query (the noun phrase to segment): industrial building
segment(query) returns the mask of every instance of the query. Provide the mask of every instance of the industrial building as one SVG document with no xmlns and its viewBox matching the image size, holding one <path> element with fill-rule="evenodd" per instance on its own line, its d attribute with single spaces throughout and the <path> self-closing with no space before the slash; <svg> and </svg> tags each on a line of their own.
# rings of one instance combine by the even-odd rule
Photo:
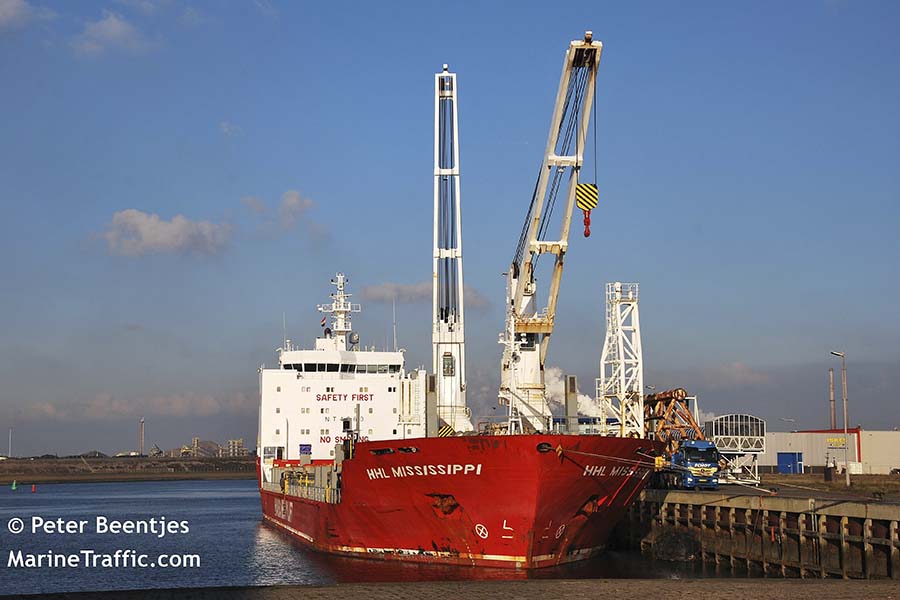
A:
<svg viewBox="0 0 900 600">
<path fill-rule="evenodd" d="M 847 463 L 851 474 L 889 474 L 892 469 L 900 468 L 900 431 L 868 431 L 857 427 L 848 429 L 846 439 L 843 429 L 831 429 L 766 433 L 765 451 L 759 456 L 759 469 L 764 472 L 798 473 L 809 472 L 821 472 L 826 465 L 835 464 L 842 473 L 845 465 L 845 442 L 850 442 L 846 447 Z"/>
</svg>

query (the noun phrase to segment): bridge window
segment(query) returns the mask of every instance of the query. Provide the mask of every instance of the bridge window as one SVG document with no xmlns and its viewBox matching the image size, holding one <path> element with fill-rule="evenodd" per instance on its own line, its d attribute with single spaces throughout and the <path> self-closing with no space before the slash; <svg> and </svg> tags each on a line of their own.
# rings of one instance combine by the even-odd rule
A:
<svg viewBox="0 0 900 600">
<path fill-rule="evenodd" d="M 326 365 L 326 371 L 329 372 L 338 372 L 339 370 L 339 365 L 335 363 L 330 363 Z"/>
<path fill-rule="evenodd" d="M 378 373 L 383 374 L 389 373 L 388 372 L 388 365 L 378 365 Z"/>
<path fill-rule="evenodd" d="M 389 366 L 389 372 L 392 373 L 399 373 L 400 369 L 400 365 L 398 364 L 394 364 Z"/>
<path fill-rule="evenodd" d="M 340 372 L 345 373 L 349 372 L 349 369 L 350 365 L 346 364 L 341 364 L 340 367 Z"/>
<path fill-rule="evenodd" d="M 290 370 L 292 367 L 292 365 L 286 364 L 284 364 L 283 367 L 284 370 Z"/>
<path fill-rule="evenodd" d="M 324 363 L 321 363 L 317 364 L 317 371 L 320 372 L 325 372 L 326 370 L 326 366 Z"/>
<path fill-rule="evenodd" d="M 316 364 L 312 363 L 304 363 L 303 366 L 303 370 L 306 372 L 315 372 L 316 370 Z"/>
<path fill-rule="evenodd" d="M 378 366 L 376 365 L 367 365 L 367 373 L 372 374 L 374 374 L 378 372 Z"/>
</svg>

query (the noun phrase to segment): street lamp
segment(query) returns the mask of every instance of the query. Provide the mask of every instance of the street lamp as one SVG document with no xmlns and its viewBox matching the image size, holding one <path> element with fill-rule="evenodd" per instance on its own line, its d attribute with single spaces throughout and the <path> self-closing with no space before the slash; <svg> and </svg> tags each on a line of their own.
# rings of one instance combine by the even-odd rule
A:
<svg viewBox="0 0 900 600">
<path fill-rule="evenodd" d="M 842 368 L 842 387 L 843 405 L 844 437 L 845 479 L 847 488 L 851 485 L 850 480 L 848 456 L 848 447 L 849 443 L 848 430 L 848 409 L 846 369 L 845 352 L 831 351 L 831 354 L 841 358 Z"/>
</svg>

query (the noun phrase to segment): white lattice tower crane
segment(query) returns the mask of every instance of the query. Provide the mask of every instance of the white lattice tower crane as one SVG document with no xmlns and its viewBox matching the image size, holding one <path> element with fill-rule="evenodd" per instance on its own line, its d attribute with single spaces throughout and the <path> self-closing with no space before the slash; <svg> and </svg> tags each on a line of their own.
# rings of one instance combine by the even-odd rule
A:
<svg viewBox="0 0 900 600">
<path fill-rule="evenodd" d="M 602 420 L 601 429 L 602 434 L 623 437 L 645 437 L 643 395 L 643 368 L 638 299 L 639 287 L 637 283 L 626 283 L 614 282 L 606 285 L 606 335 L 600 361 L 600 376 L 597 380 L 597 398 L 600 403 Z M 613 418 L 617 424 L 607 424 L 607 418 Z"/>
<path fill-rule="evenodd" d="M 442 72 L 435 74 L 434 203 L 433 304 L 433 371 L 436 375 L 438 417 L 455 431 L 469 431 L 473 430 L 466 402 L 466 380 L 464 310 L 460 201 L 460 182 L 456 74 L 449 72 L 446 63 Z"/>
<path fill-rule="evenodd" d="M 544 367 L 555 318 L 557 302 L 572 216 L 577 191 L 581 208 L 583 195 L 587 198 L 584 207 L 587 227 L 589 209 L 596 206 L 596 185 L 578 183 L 602 48 L 601 42 L 592 40 L 592 32 L 586 32 L 584 39 L 571 42 L 565 56 L 545 153 L 527 216 L 507 278 L 506 327 L 499 340 L 504 346 L 501 368 L 500 404 L 509 405 L 509 426 L 524 420 L 534 431 L 546 431 L 550 428 L 551 413 L 545 391 Z M 538 310 L 536 297 L 537 283 L 534 273 L 536 263 L 542 254 L 553 254 L 554 261 L 545 308 Z M 562 206 L 559 238 L 549 238 L 552 213 L 558 198 Z"/>
</svg>

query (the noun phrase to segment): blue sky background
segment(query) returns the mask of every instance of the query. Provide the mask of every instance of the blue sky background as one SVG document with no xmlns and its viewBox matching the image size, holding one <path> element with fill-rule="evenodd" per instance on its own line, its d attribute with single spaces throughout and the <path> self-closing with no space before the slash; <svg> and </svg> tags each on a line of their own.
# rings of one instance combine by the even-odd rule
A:
<svg viewBox="0 0 900 600">
<path fill-rule="evenodd" d="M 430 280 L 431 246 L 433 75 L 446 61 L 459 78 L 465 280 L 487 303 L 468 312 L 470 401 L 476 413 L 490 411 L 497 387 L 504 282 L 541 158 L 565 47 L 589 28 L 605 43 L 597 90 L 599 208 L 593 212 L 593 237 L 572 236 L 549 364 L 579 375 L 583 390 L 591 392 L 603 337 L 603 287 L 608 280 L 640 281 L 646 384 L 696 391 L 708 413 L 749 412 L 769 419 L 772 429 L 826 426 L 826 370 L 840 365 L 828 350 L 847 351 L 852 423 L 873 429 L 900 427 L 900 240 L 900 44 L 900 5 L 891 2 L 583 3 L 556 9 L 545 2 L 439 3 L 194 2 L 127 0 L 78 3 L 0 0 L 0 414 L 0 426 L 15 426 L 14 454 L 133 448 L 139 416 L 147 416 L 148 441 L 169 449 L 195 436 L 222 441 L 239 436 L 256 443 L 256 367 L 274 362 L 285 312 L 289 336 L 307 346 L 319 330 L 315 303 L 326 301 L 333 272 L 346 271 L 365 312 L 355 321 L 365 343 L 383 345 L 390 337 L 390 305 L 365 299 L 386 284 L 412 285 Z M 430 363 L 430 302 L 410 293 L 398 307 L 398 330 L 410 365 Z"/>
</svg>

